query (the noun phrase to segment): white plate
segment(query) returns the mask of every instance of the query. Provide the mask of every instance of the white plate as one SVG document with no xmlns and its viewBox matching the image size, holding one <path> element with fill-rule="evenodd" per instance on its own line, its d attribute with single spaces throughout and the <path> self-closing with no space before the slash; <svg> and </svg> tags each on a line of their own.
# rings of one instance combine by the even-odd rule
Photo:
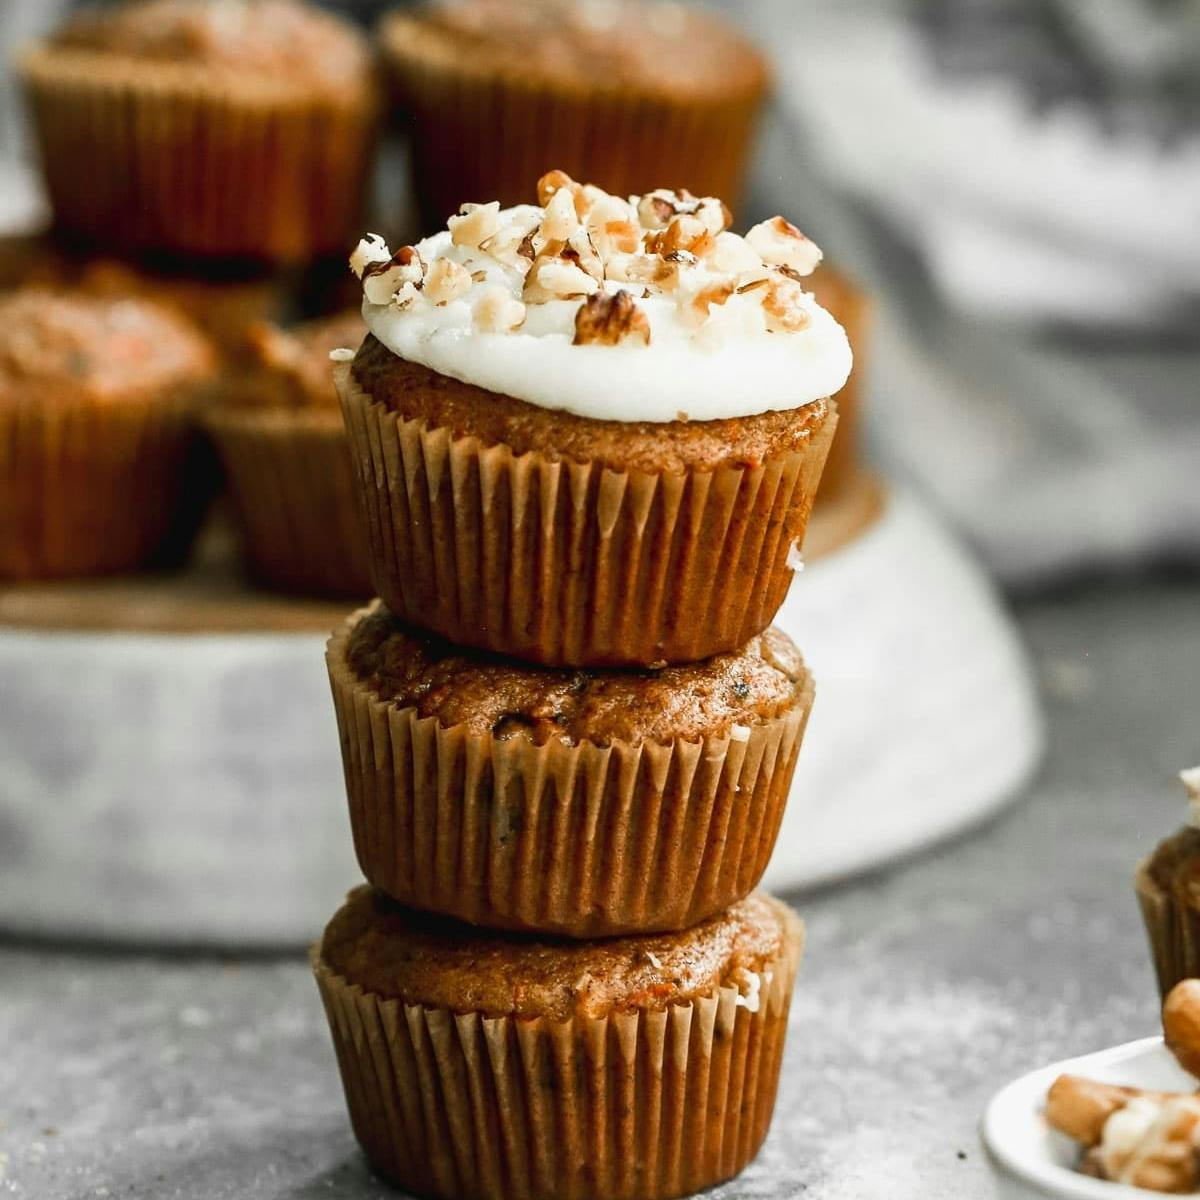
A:
<svg viewBox="0 0 1200 1200">
<path fill-rule="evenodd" d="M 1003 1196 L 1012 1200 L 1042 1200 L 1046 1197 L 1065 1197 L 1074 1200 L 1115 1200 L 1160 1197 L 1160 1193 L 1083 1176 L 1073 1169 L 1079 1154 L 1076 1143 L 1048 1127 L 1043 1115 L 1046 1093 L 1053 1080 L 1063 1073 L 1075 1074 L 1094 1080 L 1154 1090 L 1189 1092 L 1196 1089 L 1196 1079 L 1182 1070 L 1159 1037 L 1151 1037 L 1037 1069 L 1005 1086 L 989 1102 L 982 1124 L 982 1139 L 1001 1180 Z"/>
</svg>

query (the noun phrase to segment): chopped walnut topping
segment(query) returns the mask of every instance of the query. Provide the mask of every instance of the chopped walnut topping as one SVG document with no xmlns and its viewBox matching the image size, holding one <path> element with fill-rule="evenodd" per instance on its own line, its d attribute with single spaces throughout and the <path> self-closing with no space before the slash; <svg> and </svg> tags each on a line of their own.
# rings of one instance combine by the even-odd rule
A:
<svg viewBox="0 0 1200 1200">
<path fill-rule="evenodd" d="M 404 246 L 386 261 L 371 261 L 362 269 L 361 276 L 365 298 L 372 304 L 388 304 L 398 293 L 419 290 L 422 286 L 426 266 L 414 246 Z"/>
<path fill-rule="evenodd" d="M 565 189 L 573 195 L 579 185 L 564 171 L 557 169 L 548 172 L 538 180 L 536 189 L 538 205 L 545 208 L 557 193 Z"/>
<path fill-rule="evenodd" d="M 767 328 L 773 332 L 797 332 L 808 326 L 810 320 L 808 312 L 803 306 L 803 290 L 798 283 L 783 277 L 776 277 L 768 282 L 763 308 L 767 318 Z"/>
<path fill-rule="evenodd" d="M 637 215 L 643 227 L 648 230 L 659 230 L 665 228 L 675 216 L 696 214 L 702 202 L 685 189 L 677 192 L 666 189 L 657 189 L 638 198 L 637 207 Z"/>
<path fill-rule="evenodd" d="M 711 307 L 724 305 L 735 291 L 733 283 L 725 282 L 704 288 L 692 298 L 686 312 L 691 324 L 699 324 L 708 318 Z"/>
<path fill-rule="evenodd" d="M 722 232 L 715 236 L 715 246 L 708 258 L 709 264 L 714 270 L 738 276 L 762 273 L 764 264 L 760 256 L 749 246 L 744 238 L 729 232 Z"/>
<path fill-rule="evenodd" d="M 386 242 L 380 235 L 370 233 L 361 239 L 349 257 L 350 269 L 357 278 L 361 279 L 367 267 L 376 262 L 386 262 L 392 257 Z"/>
<path fill-rule="evenodd" d="M 458 215 L 449 218 L 448 227 L 453 245 L 476 248 L 496 234 L 500 226 L 499 210 L 501 206 L 497 200 L 484 204 L 463 204 Z"/>
<path fill-rule="evenodd" d="M 463 296 L 470 290 L 472 283 L 470 271 L 448 258 L 436 258 L 430 267 L 425 281 L 424 294 L 434 305 L 444 305 Z"/>
<path fill-rule="evenodd" d="M 474 310 L 474 320 L 477 327 L 484 332 L 508 332 L 519 328 L 525 320 L 526 308 L 524 304 L 514 298 L 504 287 L 490 287 L 483 293 Z"/>
<path fill-rule="evenodd" d="M 620 290 L 610 295 L 602 292 L 591 295 L 576 312 L 574 345 L 599 345 L 614 346 L 627 341 L 640 341 L 642 345 L 649 345 L 651 338 L 649 322 L 628 292 Z"/>
<path fill-rule="evenodd" d="M 779 215 L 753 227 L 747 234 L 745 240 L 766 264 L 789 267 L 803 277 L 810 274 L 822 260 L 821 250 L 795 226 Z"/>
<path fill-rule="evenodd" d="M 646 239 L 647 249 L 651 252 L 667 256 L 676 251 L 683 250 L 700 257 L 705 257 L 715 249 L 716 240 L 699 218 L 686 214 L 672 218 L 665 231 L 649 235 Z"/>
<path fill-rule="evenodd" d="M 526 279 L 523 297 L 526 304 L 586 296 L 596 292 L 600 286 L 599 282 L 569 258 L 545 255 L 536 259 Z"/>
</svg>

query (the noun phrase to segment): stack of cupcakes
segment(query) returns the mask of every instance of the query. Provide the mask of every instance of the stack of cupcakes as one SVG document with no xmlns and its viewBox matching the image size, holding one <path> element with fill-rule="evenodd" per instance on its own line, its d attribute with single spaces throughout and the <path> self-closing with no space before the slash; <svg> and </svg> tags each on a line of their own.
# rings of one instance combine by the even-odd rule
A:
<svg viewBox="0 0 1200 1200">
<path fill-rule="evenodd" d="M 367 881 L 332 920 L 314 954 L 354 1129 L 374 1167 L 411 1191 L 443 1197 L 669 1198 L 734 1176 L 755 1154 L 770 1124 L 803 928 L 787 906 L 753 891 L 772 851 L 813 697 L 813 682 L 788 636 L 769 626 L 792 578 L 850 365 L 845 333 L 799 284 L 821 255 L 782 217 L 735 236 L 722 202 L 664 190 L 623 200 L 554 171 L 539 180 L 536 205 L 465 204 L 443 232 L 395 253 L 373 236 L 354 252 L 370 336 L 334 368 L 350 438 L 373 583 L 382 599 L 335 634 L 327 650 L 356 850 Z"/>
<path fill-rule="evenodd" d="M 118 324 L 151 303 L 171 308 L 207 333 L 222 354 L 224 373 L 170 430 L 170 457 L 147 435 L 137 443 L 138 460 L 177 480 L 178 443 L 207 425 L 215 437 L 243 517 L 251 564 L 262 580 L 293 590 L 369 595 L 361 551 L 332 558 L 319 548 L 357 538 L 344 433 L 333 388 L 308 387 L 300 343 L 280 333 L 249 338 L 254 323 L 284 316 L 300 284 L 350 241 L 362 218 L 373 164 L 379 101 L 372 47 L 353 25 L 303 0 L 121 0 L 109 6 L 84 8 L 21 55 L 19 65 L 55 222 L 51 235 L 0 242 L 0 285 L 71 290 L 93 325 Z M 38 557 L 36 543 L 18 557 L 0 552 L 0 577 L 74 574 L 139 567 L 157 550 L 151 536 L 163 522 L 136 538 L 123 535 L 139 518 L 142 493 L 132 484 L 128 438 L 109 436 L 113 407 L 95 403 L 95 388 L 56 387 L 51 405 L 32 394 L 15 419 L 0 396 L 0 463 L 19 456 L 20 473 L 7 483 L 21 505 L 35 511 L 47 499 L 74 543 Z M 64 465 L 65 413 L 100 435 L 71 442 L 70 457 L 111 481 L 94 515 L 57 497 L 73 490 Z M 172 497 L 199 511 L 218 483 L 215 465 L 176 485 Z M 19 330 L 26 358 L 42 349 L 54 384 L 62 348 L 36 327 Z M 345 321 L 301 333 L 318 346 L 334 335 L 356 344 L 362 329 Z M 101 510 L 118 518 L 102 525 Z"/>
</svg>

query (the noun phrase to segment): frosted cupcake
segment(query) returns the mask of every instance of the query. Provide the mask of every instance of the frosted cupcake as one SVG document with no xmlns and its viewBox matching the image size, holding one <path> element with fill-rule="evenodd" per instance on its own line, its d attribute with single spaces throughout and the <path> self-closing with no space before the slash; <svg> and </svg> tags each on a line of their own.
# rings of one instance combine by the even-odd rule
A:
<svg viewBox="0 0 1200 1200">
<path fill-rule="evenodd" d="M 410 132 L 415 190 L 428 228 L 435 228 L 465 196 L 487 196 L 512 205 L 526 198 L 529 181 L 544 168 L 548 145 L 564 169 L 622 195 L 645 191 L 661 181 L 689 180 L 695 189 L 734 200 L 740 195 L 746 158 L 767 89 L 768 74 L 764 58 L 730 23 L 696 9 L 657 0 L 464 0 L 391 13 L 380 25 L 380 41 L 396 101 Z"/>
<path fill-rule="evenodd" d="M 364 539 L 357 511 L 350 454 L 331 372 L 330 352 L 358 346 L 365 332 L 360 315 L 354 312 L 284 330 L 267 324 L 256 327 L 246 350 L 250 359 L 226 387 L 222 403 L 208 410 L 206 425 L 218 447 L 227 474 L 252 571 L 257 579 L 278 590 L 303 594 L 365 598 L 371 594 Z"/>
<path fill-rule="evenodd" d="M 296 263 L 343 247 L 360 217 L 373 146 L 376 99 L 369 46 L 353 26 L 298 0 L 126 0 L 111 7 L 84 10 L 22 57 L 19 70 L 28 94 L 52 205 L 60 228 L 88 240 L 123 249 Z"/>
<path fill-rule="evenodd" d="M 352 618 L 333 638 L 327 655 L 339 727 L 356 852 L 365 877 L 401 903 L 493 927 L 590 937 L 688 927 L 744 897 L 757 885 L 773 849 L 813 697 L 813 682 L 791 640 L 774 627 L 736 652 L 689 664 L 644 672 L 540 668 L 462 649 L 404 628 L 378 606 Z"/>
<path fill-rule="evenodd" d="M 364 287 L 364 316 L 372 335 L 337 375 L 354 455 L 376 591 L 397 617 L 457 642 L 547 664 L 656 664 L 692 660 L 739 648 L 769 625 L 787 590 L 837 420 L 833 397 L 849 375 L 852 355 L 843 329 L 802 287 L 821 253 L 797 228 L 778 216 L 738 237 L 722 202 L 664 190 L 625 200 L 551 172 L 538 183 L 538 204 L 502 211 L 497 203 L 465 205 L 443 233 L 394 253 L 378 238 L 364 238 L 351 259 Z"/>
<path fill-rule="evenodd" d="M 361 887 L 332 919 L 312 960 L 328 1017 L 354 1131 L 374 1169 L 410 1192 L 450 1200 L 665 1200 L 699 1191 L 735 1175 L 754 1157 L 769 1128 L 782 1061 L 789 1004 L 803 945 L 803 925 L 786 906 L 759 893 L 683 933 L 576 942 L 497 936 L 400 908 Z"/>
</svg>

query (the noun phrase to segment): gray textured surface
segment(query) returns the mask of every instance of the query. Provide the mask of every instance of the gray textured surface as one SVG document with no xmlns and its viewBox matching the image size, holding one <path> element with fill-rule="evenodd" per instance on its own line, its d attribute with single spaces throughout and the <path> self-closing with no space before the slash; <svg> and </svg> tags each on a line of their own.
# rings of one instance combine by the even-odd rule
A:
<svg viewBox="0 0 1200 1200">
<path fill-rule="evenodd" d="M 1090 588 L 1023 606 L 1020 617 L 1043 673 L 1050 724 L 1050 757 L 1029 801 L 978 835 L 865 882 L 799 901 L 811 929 L 774 1129 L 759 1161 L 719 1197 L 815 1197 L 830 1200 L 953 1200 L 993 1194 L 975 1132 L 982 1104 L 995 1086 L 1030 1066 L 1154 1031 L 1155 997 L 1128 878 L 1136 858 L 1179 822 L 1183 806 L 1172 773 L 1200 756 L 1195 683 L 1200 662 L 1200 581 Z M 315 1197 L 337 1200 L 392 1195 L 367 1173 L 348 1131 L 322 1016 L 306 965 L 297 961 L 160 959 L 0 944 L 0 1194 L 62 1200 L 95 1196 L 257 1200 Z"/>
</svg>

